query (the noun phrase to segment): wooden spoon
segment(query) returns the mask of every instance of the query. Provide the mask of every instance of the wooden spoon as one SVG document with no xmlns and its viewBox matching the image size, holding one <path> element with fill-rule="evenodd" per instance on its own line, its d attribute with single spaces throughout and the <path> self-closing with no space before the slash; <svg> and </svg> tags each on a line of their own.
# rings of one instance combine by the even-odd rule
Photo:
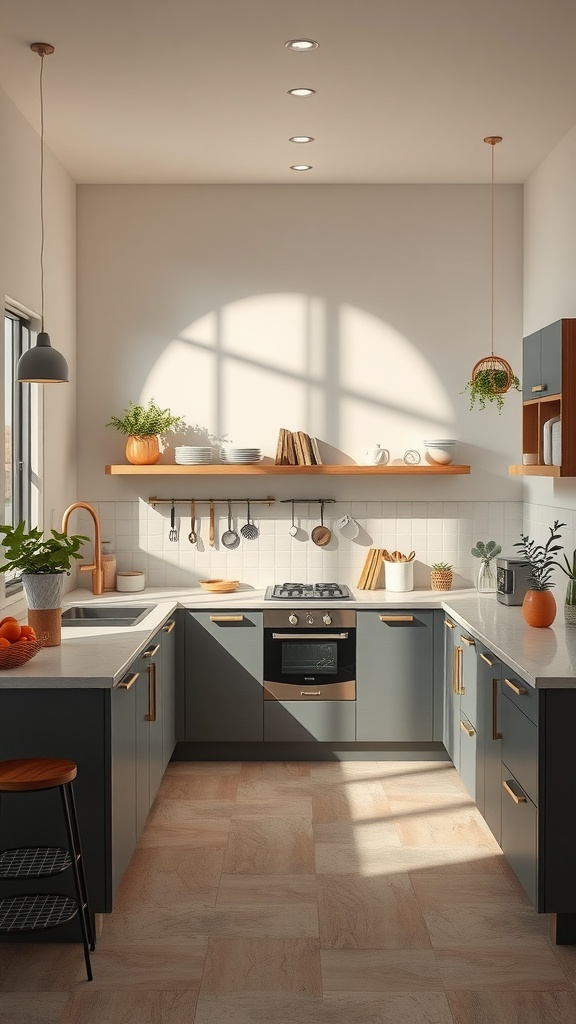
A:
<svg viewBox="0 0 576 1024">
<path fill-rule="evenodd" d="M 195 526 L 195 502 L 194 498 L 191 502 L 191 524 L 188 539 L 191 544 L 195 544 L 197 541 L 197 536 Z"/>
<path fill-rule="evenodd" d="M 214 503 L 212 499 L 210 499 L 209 520 L 209 544 L 212 548 L 214 545 Z"/>
</svg>

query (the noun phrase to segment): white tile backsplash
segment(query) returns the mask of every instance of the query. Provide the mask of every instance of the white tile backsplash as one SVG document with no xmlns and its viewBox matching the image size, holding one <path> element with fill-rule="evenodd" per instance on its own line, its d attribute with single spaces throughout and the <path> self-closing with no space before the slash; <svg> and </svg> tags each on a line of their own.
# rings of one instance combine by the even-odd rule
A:
<svg viewBox="0 0 576 1024">
<path fill-rule="evenodd" d="M 119 568 L 144 570 L 151 586 L 191 586 L 203 578 L 222 576 L 237 578 L 257 588 L 291 579 L 304 582 L 328 580 L 356 585 L 370 545 L 416 552 L 417 579 L 427 580 L 428 565 L 436 561 L 450 561 L 461 578 L 475 580 L 478 564 L 469 551 L 476 540 L 496 540 L 507 554 L 515 553 L 513 546 L 522 529 L 541 540 L 546 539 L 548 526 L 557 518 L 570 524 L 564 547 L 570 555 L 575 545 L 573 512 L 516 502 L 340 502 L 325 506 L 324 522 L 333 532 L 332 541 L 323 549 L 314 545 L 309 536 L 319 521 L 319 511 L 313 503 L 296 508 L 295 520 L 300 529 L 298 537 L 290 537 L 291 509 L 288 503 L 252 507 L 253 518 L 262 531 L 255 541 L 242 540 L 236 550 L 222 548 L 218 539 L 227 525 L 225 505 L 218 510 L 215 548 L 208 545 L 208 517 L 206 504 L 198 503 L 198 545 L 189 545 L 190 520 L 188 503 L 178 503 L 176 520 L 181 532 L 177 543 L 169 542 L 170 505 L 153 507 L 143 500 L 93 503 L 106 526 L 105 537 L 112 542 Z M 360 531 L 355 541 L 342 536 L 334 524 L 346 513 L 359 523 Z M 233 522 L 237 530 L 245 521 L 245 505 L 233 504 Z M 82 518 L 82 531 L 92 536 L 91 520 Z M 83 574 L 78 583 L 90 585 Z"/>
</svg>

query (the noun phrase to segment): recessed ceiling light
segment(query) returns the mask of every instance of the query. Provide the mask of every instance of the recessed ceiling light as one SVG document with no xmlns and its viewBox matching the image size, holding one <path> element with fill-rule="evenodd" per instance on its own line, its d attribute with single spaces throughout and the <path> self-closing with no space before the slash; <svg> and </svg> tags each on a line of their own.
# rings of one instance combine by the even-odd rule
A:
<svg viewBox="0 0 576 1024">
<path fill-rule="evenodd" d="M 296 88 L 288 90 L 288 94 L 300 97 L 307 96 L 315 94 L 316 90 L 309 88 Z"/>
<path fill-rule="evenodd" d="M 306 52 L 318 48 L 319 44 L 317 41 L 309 39 L 290 39 L 284 45 L 288 49 L 300 52 Z"/>
<path fill-rule="evenodd" d="M 309 143 L 314 141 L 313 137 L 307 136 L 301 135 L 303 136 L 299 136 L 289 137 L 289 141 L 293 143 Z"/>
<path fill-rule="evenodd" d="M 290 169 L 294 170 L 295 171 L 307 171 L 312 169 L 312 165 L 303 164 L 299 164 L 297 165 L 291 165 Z"/>
</svg>

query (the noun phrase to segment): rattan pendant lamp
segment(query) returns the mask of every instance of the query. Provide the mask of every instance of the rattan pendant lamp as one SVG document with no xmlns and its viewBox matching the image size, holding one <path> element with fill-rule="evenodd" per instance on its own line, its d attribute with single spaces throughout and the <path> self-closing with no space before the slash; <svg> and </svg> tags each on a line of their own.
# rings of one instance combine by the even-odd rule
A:
<svg viewBox="0 0 576 1024">
<path fill-rule="evenodd" d="M 37 383 L 53 383 L 68 382 L 69 378 L 68 366 L 63 354 L 52 348 L 49 334 L 44 329 L 44 240 L 45 236 L 44 215 L 44 120 L 43 75 L 44 57 L 54 52 L 54 47 L 48 43 L 37 42 L 30 45 L 31 50 L 41 57 L 40 75 L 40 212 L 41 232 L 40 259 L 41 303 L 41 330 L 33 347 L 23 353 L 18 362 L 16 374 L 16 380 L 20 382 Z"/>
<path fill-rule="evenodd" d="M 490 354 L 479 360 L 474 366 L 470 378 L 469 387 L 481 379 L 488 381 L 493 395 L 503 395 L 512 388 L 518 386 L 518 381 L 509 363 L 502 357 L 494 354 L 494 306 L 495 284 L 495 190 L 495 162 L 494 158 L 496 145 L 502 141 L 502 136 L 488 136 L 482 141 L 491 146 L 491 347 Z M 500 409 L 502 399 L 498 404 Z"/>
</svg>

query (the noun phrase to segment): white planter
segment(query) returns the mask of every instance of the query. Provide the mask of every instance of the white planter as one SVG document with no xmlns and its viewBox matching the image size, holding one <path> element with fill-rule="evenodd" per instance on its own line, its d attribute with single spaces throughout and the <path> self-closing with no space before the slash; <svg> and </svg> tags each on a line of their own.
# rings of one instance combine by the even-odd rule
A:
<svg viewBox="0 0 576 1024">
<path fill-rule="evenodd" d="M 35 574 L 23 572 L 22 579 L 29 609 L 39 609 L 44 610 L 61 608 L 63 591 L 64 573 Z"/>
</svg>

